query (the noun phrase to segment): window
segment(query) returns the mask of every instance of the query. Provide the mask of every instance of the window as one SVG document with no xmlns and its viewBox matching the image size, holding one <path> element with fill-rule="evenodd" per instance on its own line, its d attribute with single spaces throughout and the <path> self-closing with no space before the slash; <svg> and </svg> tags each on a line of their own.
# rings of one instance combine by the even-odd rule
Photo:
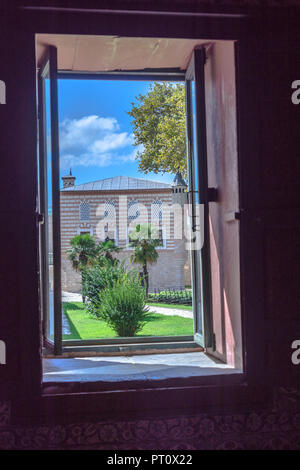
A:
<svg viewBox="0 0 300 470">
<path fill-rule="evenodd" d="M 83 235 L 88 234 L 93 235 L 93 229 L 82 228 L 78 228 L 77 232 L 79 236 L 80 235 Z"/>
<path fill-rule="evenodd" d="M 156 200 L 152 202 L 151 209 L 151 218 L 156 221 L 157 220 L 162 220 L 162 201 L 160 200 Z"/>
<path fill-rule="evenodd" d="M 113 201 L 107 201 L 105 202 L 104 215 L 105 219 L 112 221 L 115 221 L 116 219 L 116 207 L 115 209 L 116 203 Z"/>
<path fill-rule="evenodd" d="M 102 236 L 102 240 L 105 241 L 111 241 L 116 245 L 118 245 L 118 236 L 117 223 L 116 216 L 117 218 L 116 209 L 116 202 L 111 200 L 109 200 L 105 202 L 104 209 L 104 220 L 108 222 L 106 224 L 104 227 Z"/>
<path fill-rule="evenodd" d="M 163 218 L 162 209 L 162 201 L 157 199 L 152 202 L 151 207 L 151 221 L 155 230 L 157 231 L 159 243 L 157 249 L 166 248 L 166 236 L 165 231 L 162 226 L 162 216 Z"/>
<path fill-rule="evenodd" d="M 204 237 L 203 244 L 190 252 L 190 259 L 192 271 L 193 312 L 194 318 L 193 341 L 220 359 L 241 356 L 235 343 L 228 343 L 229 352 L 223 348 L 225 331 L 224 324 L 219 306 L 223 304 L 216 297 L 225 293 L 213 293 L 213 288 L 217 289 L 220 283 L 215 282 L 212 288 L 211 256 L 215 260 L 220 252 L 218 231 L 215 238 L 210 227 L 217 230 L 224 221 L 220 206 L 212 206 L 216 201 L 210 198 L 209 179 L 217 175 L 209 175 L 217 165 L 212 165 L 208 168 L 208 153 L 212 160 L 215 156 L 215 146 L 212 121 L 214 116 L 213 111 L 215 103 L 208 102 L 208 119 L 210 119 L 210 128 L 208 133 L 206 126 L 205 90 L 204 85 L 206 78 L 213 68 L 206 56 L 205 48 L 201 46 L 193 51 L 190 62 L 185 72 L 176 72 L 174 81 L 185 82 L 186 98 L 188 196 L 191 208 L 189 215 L 189 221 L 196 240 L 203 229 Z M 166 248 L 166 238 L 162 222 L 162 197 L 154 198 L 158 192 L 154 186 L 146 189 L 147 200 L 152 202 L 152 217 L 157 223 L 160 248 Z M 131 192 L 136 195 L 128 202 L 128 222 L 135 222 L 143 211 L 142 200 L 136 196 L 139 189 L 138 185 L 143 183 L 137 183 Z M 53 286 L 59 286 L 60 254 L 57 254 L 61 246 L 57 237 L 54 244 L 54 275 L 58 280 Z M 120 192 L 126 182 L 122 176 L 118 181 L 108 178 L 103 189 L 111 194 L 112 188 Z M 80 218 L 85 232 L 84 223 L 90 221 L 90 204 L 85 200 L 80 203 Z M 57 103 L 57 89 L 54 85 L 59 77 L 63 80 L 69 75 L 56 70 L 52 75 L 52 94 L 49 100 Z M 104 215 L 108 222 L 113 219 L 115 212 L 115 205 L 113 201 L 106 201 Z M 61 319 L 56 321 L 56 337 L 60 337 L 57 343 L 54 335 L 54 342 L 57 346 L 55 351 L 62 351 Z M 54 318 L 61 315 L 61 300 L 57 291 L 54 295 Z M 104 229 L 103 239 L 112 240 L 117 240 L 117 231 L 111 232 L 108 225 Z M 58 229 L 58 211 L 57 204 L 53 206 L 54 222 L 54 234 Z M 161 255 L 164 260 L 164 269 L 168 266 L 167 252 L 172 250 L 162 250 Z M 240 319 L 234 323 L 236 339 L 240 334 Z M 180 191 L 176 188 L 171 200 L 181 201 Z M 156 80 L 170 81 L 170 75 L 157 75 Z M 197 214 L 198 205 L 203 208 L 203 219 L 199 218 Z M 50 46 L 52 59 L 56 58 L 56 48 Z M 88 191 L 89 184 L 83 186 L 77 191 Z M 181 262 L 180 256 L 173 256 L 173 262 Z M 57 179 L 53 189 L 53 196 L 58 190 Z M 212 273 L 217 277 L 225 266 Z M 59 155 L 57 151 L 54 156 L 56 166 L 59 159 Z M 219 96 L 213 89 L 208 96 Z M 52 71 L 57 66 L 56 61 L 52 60 Z M 58 122 L 52 119 L 52 125 L 57 128 Z M 144 263 L 145 280 L 147 278 L 147 267 Z M 77 190 L 68 187 L 69 194 Z M 234 56 L 232 44 L 229 55 Z M 232 75 L 226 79 L 232 84 Z M 161 268 L 161 272 L 156 273 L 158 277 L 165 270 Z M 210 146 L 207 150 L 207 142 L 210 138 Z M 96 183 L 95 190 L 100 191 L 99 187 Z M 238 249 L 238 238 L 234 247 Z M 71 72 L 74 79 L 77 72 Z M 105 80 L 104 72 L 100 80 Z M 57 130 L 53 134 L 55 138 L 58 134 Z M 237 306 L 235 315 L 239 314 Z M 213 250 L 219 251 L 216 256 Z M 235 236 L 238 231 L 235 227 Z M 55 141 L 52 147 L 55 149 Z"/>
<path fill-rule="evenodd" d="M 163 228 L 159 228 L 158 231 L 158 236 L 159 244 L 158 248 L 166 248 L 166 243 L 165 232 Z"/>
<path fill-rule="evenodd" d="M 90 204 L 86 201 L 82 201 L 80 204 L 79 212 L 80 214 L 80 221 L 83 222 L 88 222 L 90 219 Z"/>
<path fill-rule="evenodd" d="M 118 232 L 117 228 L 111 229 L 108 228 L 108 226 L 105 226 L 104 229 L 104 234 L 103 241 L 111 241 L 116 245 L 118 245 Z"/>
<path fill-rule="evenodd" d="M 168 409 L 169 416 L 175 410 L 183 410 L 185 406 L 190 407 L 189 414 L 205 412 L 209 409 L 224 411 L 235 409 L 235 405 L 238 401 L 241 407 L 249 408 L 249 400 L 255 399 L 258 404 L 258 390 L 252 387 L 247 386 L 247 380 L 251 380 L 254 385 L 259 385 L 257 378 L 257 368 L 263 372 L 259 355 L 254 352 L 258 346 L 260 350 L 264 347 L 262 330 L 264 326 L 261 319 L 263 310 L 262 303 L 259 299 L 260 295 L 250 298 L 256 287 L 260 288 L 260 282 L 255 275 L 255 267 L 259 270 L 261 266 L 256 258 L 254 265 L 249 258 L 256 253 L 251 245 L 252 251 L 247 252 L 245 246 L 253 234 L 251 230 L 248 239 L 244 236 L 248 221 L 242 225 L 241 235 L 243 243 L 243 284 L 245 288 L 243 294 L 243 302 L 246 306 L 244 325 L 247 329 L 245 337 L 247 353 L 247 369 L 256 372 L 245 377 L 245 381 L 241 387 L 231 386 L 238 382 L 229 377 L 227 382 L 218 381 L 218 386 L 207 387 L 207 383 L 216 385 L 216 377 L 205 378 L 205 387 L 199 387 L 199 382 L 188 380 L 172 380 L 172 388 L 164 383 L 165 388 L 159 390 L 155 384 L 156 389 L 149 390 L 152 382 L 145 383 L 145 391 L 131 389 L 129 394 L 119 388 L 113 393 L 85 394 L 77 388 L 79 397 L 74 394 L 68 397 L 64 394 L 67 388 L 52 387 L 53 391 L 60 392 L 56 397 L 43 398 L 43 403 L 26 400 L 26 396 L 37 396 L 41 389 L 39 369 L 40 365 L 38 348 L 34 330 L 37 330 L 38 315 L 33 311 L 22 319 L 21 328 L 25 325 L 28 336 L 26 341 L 22 341 L 24 354 L 20 356 L 25 384 L 24 388 L 26 392 L 25 399 L 20 405 L 20 409 L 27 411 L 30 406 L 35 405 L 35 410 L 43 410 L 46 416 L 45 410 L 53 410 L 48 419 L 60 423 L 60 413 L 63 420 L 73 423 L 75 419 L 80 418 L 78 410 L 84 415 L 85 422 L 97 416 L 101 418 L 117 419 L 130 413 L 134 416 L 157 416 L 163 416 Z M 221 53 L 231 42 L 228 37 L 237 39 L 237 65 L 242 72 L 241 76 L 251 76 L 253 65 L 248 66 L 247 62 L 253 64 L 259 58 L 255 49 L 250 49 L 244 34 L 245 18 L 224 18 L 220 17 L 207 19 L 193 14 L 187 14 L 179 20 L 179 14 L 165 17 L 156 12 L 157 16 L 157 21 L 148 21 L 149 16 L 140 13 L 137 21 L 133 21 L 133 17 L 127 13 L 122 16 L 122 22 L 115 12 L 111 11 L 109 15 L 98 13 L 99 21 L 95 21 L 95 14 L 86 12 L 84 16 L 80 13 L 56 12 L 59 23 L 66 25 L 65 33 L 70 35 L 79 29 L 83 34 L 91 34 L 91 23 L 93 27 L 92 31 L 96 34 L 103 34 L 103 23 L 107 34 L 114 34 L 122 45 L 122 34 L 127 36 L 125 42 L 133 39 L 128 37 L 132 31 L 133 36 L 143 35 L 150 37 L 165 38 L 158 41 L 168 41 L 171 45 L 173 37 L 177 38 L 176 44 L 181 43 L 181 38 L 188 37 L 193 46 L 197 42 L 196 37 L 197 31 L 202 31 L 211 50 L 215 47 L 220 58 L 224 57 Z M 216 105 L 208 119 L 208 134 L 212 133 L 220 137 L 219 145 L 220 151 L 226 162 L 218 161 L 218 168 L 221 172 L 224 167 L 233 169 L 234 165 L 229 165 L 226 153 L 226 147 L 229 140 L 231 145 L 233 140 L 228 132 L 231 112 L 235 110 L 234 93 L 227 93 L 228 78 L 226 72 L 233 62 L 225 56 L 226 69 L 222 77 L 222 88 L 219 88 L 218 77 L 222 71 L 222 64 L 214 59 L 214 77 L 212 89 L 207 91 L 210 96 L 220 96 L 224 102 L 219 104 L 215 99 Z M 30 78 L 24 85 L 24 91 L 30 90 L 29 98 L 32 105 L 32 114 L 26 102 L 20 104 L 20 109 L 25 116 L 28 112 L 30 134 L 34 137 L 36 124 L 33 120 L 34 116 L 34 103 L 32 98 L 35 94 L 34 84 L 35 76 L 35 70 L 30 75 L 30 68 L 34 55 L 34 45 L 32 41 L 32 54 L 29 53 L 30 39 L 29 35 L 24 50 L 18 52 L 17 57 L 24 58 L 24 67 Z M 222 288 L 220 303 L 226 313 L 222 320 L 231 334 L 233 347 L 238 350 L 240 346 L 236 339 L 236 321 L 232 321 L 232 313 L 234 306 L 231 300 L 229 291 L 232 287 L 231 278 L 228 279 L 228 272 L 226 264 L 221 266 L 222 277 L 225 276 L 227 284 L 223 291 L 222 278 L 218 278 L 216 273 L 214 287 L 219 283 Z M 238 123 L 241 127 L 241 146 L 243 150 L 249 144 L 259 129 L 254 126 L 247 133 L 247 104 L 252 104 L 247 95 L 247 87 L 242 80 L 239 95 L 241 99 Z M 134 63 L 132 69 L 152 67 L 165 67 L 165 64 L 143 60 L 143 55 Z M 48 34 L 55 33 L 57 26 L 50 21 L 44 32 Z M 39 32 L 43 30 L 44 19 L 50 18 L 52 13 L 42 12 Z M 232 347 L 221 335 L 221 326 L 218 333 L 223 341 L 224 349 Z M 39 18 L 39 12 L 34 12 L 32 24 L 32 29 Z M 37 277 L 34 261 L 30 274 L 35 281 Z M 232 262 L 237 250 L 227 250 Z M 235 204 L 230 204 L 227 200 L 226 209 L 232 210 L 236 209 Z M 31 294 L 32 305 L 36 306 L 36 292 Z M 184 47 L 185 56 L 190 56 L 191 48 Z M 230 232 L 232 226 L 239 224 L 233 220 L 228 226 Z M 134 56 L 138 56 L 138 47 L 135 48 L 133 43 L 133 50 Z M 216 255 L 221 254 L 212 242 L 211 248 L 216 251 Z M 185 69 L 186 64 L 179 64 L 175 63 L 181 70 Z M 175 57 L 179 56 L 180 49 L 177 45 Z M 68 416 L 68 412 L 73 408 L 74 416 Z M 254 116 L 258 107 L 254 105 L 252 109 Z M 220 224 L 224 223 L 225 217 L 219 217 Z M 125 61 L 114 68 L 120 70 Z M 91 391 L 90 384 L 86 384 L 86 391 Z M 34 155 L 36 142 L 32 146 L 32 155 Z M 249 266 L 245 267 L 245 259 L 250 265 L 250 276 Z M 227 107 L 229 98 L 232 102 L 231 106 Z M 214 41 L 214 34 L 218 37 L 218 41 Z M 207 64 L 207 70 L 209 70 L 210 57 Z M 74 391 L 72 383 L 68 389 Z M 244 178 L 241 182 L 242 188 L 245 183 Z M 47 44 L 45 35 L 43 44 Z M 222 41 L 223 34 L 227 41 Z M 232 145 L 229 149 L 233 155 Z M 212 213 L 216 208 L 210 207 Z M 231 79 L 230 86 L 235 83 Z M 142 54 L 146 55 L 144 47 Z M 54 251 L 58 247 L 55 243 Z M 53 263 L 57 263 L 56 256 Z M 20 337 L 23 332 L 20 328 Z M 98 57 L 105 54 L 97 54 Z M 210 184 L 216 184 L 213 180 Z M 225 232 L 225 238 L 229 235 Z M 236 298 L 238 304 L 238 292 Z M 218 324 L 218 318 L 214 319 Z M 34 328 L 30 327 L 33 322 Z M 241 36 L 242 41 L 238 43 Z M 67 67 L 62 68 L 69 71 Z M 248 332 L 249 323 L 251 327 Z M 100 386 L 98 390 L 103 391 Z M 98 70 L 102 70 L 98 65 Z"/>
<path fill-rule="evenodd" d="M 138 201 L 134 200 L 132 200 L 128 202 L 128 219 L 131 221 L 136 220 L 139 216 L 140 214 Z"/>
</svg>

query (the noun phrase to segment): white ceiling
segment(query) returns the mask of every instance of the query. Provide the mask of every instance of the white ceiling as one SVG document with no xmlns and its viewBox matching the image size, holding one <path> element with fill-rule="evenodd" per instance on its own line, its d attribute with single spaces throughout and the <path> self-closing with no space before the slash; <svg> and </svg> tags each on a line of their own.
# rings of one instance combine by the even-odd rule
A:
<svg viewBox="0 0 300 470">
<path fill-rule="evenodd" d="M 109 36 L 65 35 L 59 35 L 37 34 L 36 39 L 37 62 L 38 66 L 43 55 L 47 45 L 55 45 L 58 50 L 58 69 L 61 70 L 98 72 L 102 71 L 125 70 L 142 70 L 146 68 L 175 68 L 186 69 L 193 49 L 196 45 L 200 45 L 208 42 L 203 40 L 185 39 L 132 38 Z"/>
</svg>

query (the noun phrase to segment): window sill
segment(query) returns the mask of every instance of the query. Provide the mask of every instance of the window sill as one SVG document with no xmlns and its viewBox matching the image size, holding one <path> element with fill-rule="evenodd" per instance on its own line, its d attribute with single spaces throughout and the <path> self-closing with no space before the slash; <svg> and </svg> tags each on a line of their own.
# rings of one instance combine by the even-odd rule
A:
<svg viewBox="0 0 300 470">
<path fill-rule="evenodd" d="M 207 355 L 203 352 L 184 352 L 186 353 L 164 354 L 153 354 L 135 355 L 84 357 L 66 358 L 58 358 L 44 359 L 44 371 L 43 380 L 44 384 L 72 382 L 84 383 L 95 382 L 108 382 L 153 381 L 159 380 L 214 376 L 217 375 L 240 374 L 242 371 L 233 368 Z"/>
<path fill-rule="evenodd" d="M 223 413 L 243 412 L 264 407 L 271 402 L 271 391 L 263 385 L 247 385 L 245 374 L 228 367 L 205 367 L 204 362 L 196 374 L 192 364 L 180 366 L 176 362 L 177 354 L 173 354 L 173 364 L 153 364 L 149 355 L 147 364 L 144 356 L 138 356 L 138 360 L 144 360 L 143 366 L 133 363 L 133 367 L 129 367 L 131 358 L 124 359 L 119 357 L 103 358 L 111 364 L 101 366 L 101 378 L 93 363 L 85 379 L 82 374 L 82 363 L 77 370 L 76 378 L 70 373 L 59 374 L 58 366 L 54 374 L 49 374 L 41 387 L 39 396 L 29 400 L 24 397 L 14 404 L 12 420 L 14 423 L 63 424 L 78 422 L 92 422 L 106 420 L 139 419 L 187 416 L 199 413 Z M 120 365 L 124 365 L 123 371 L 116 372 Z"/>
<path fill-rule="evenodd" d="M 99 358 L 86 358 L 87 362 L 83 364 L 82 358 L 78 358 L 80 365 L 73 375 L 72 368 L 60 375 L 61 370 L 65 369 L 65 365 L 59 366 L 52 362 L 52 374 L 46 372 L 47 379 L 41 385 L 40 394 L 34 398 L 20 397 L 14 404 L 12 422 L 18 424 L 35 423 L 41 425 L 52 423 L 59 424 L 67 424 L 77 422 L 85 423 L 105 420 L 144 419 L 186 416 L 210 412 L 220 414 L 245 412 L 265 407 L 271 403 L 271 390 L 264 385 L 248 385 L 245 374 L 221 363 L 217 364 L 203 353 L 186 353 L 186 364 L 179 365 L 179 354 L 155 355 L 156 364 L 152 362 L 154 355 L 140 356 L 133 360 L 132 356 L 125 359 L 115 356 L 102 358 L 101 371 L 94 370 L 99 367 Z M 202 354 L 202 368 L 198 363 L 197 371 L 189 358 L 189 354 Z M 90 365 L 90 372 L 84 378 L 82 373 L 83 365 Z M 162 364 L 160 356 L 174 356 L 167 364 Z M 137 361 L 143 361 L 141 366 Z M 161 364 L 157 363 L 158 357 Z"/>
</svg>

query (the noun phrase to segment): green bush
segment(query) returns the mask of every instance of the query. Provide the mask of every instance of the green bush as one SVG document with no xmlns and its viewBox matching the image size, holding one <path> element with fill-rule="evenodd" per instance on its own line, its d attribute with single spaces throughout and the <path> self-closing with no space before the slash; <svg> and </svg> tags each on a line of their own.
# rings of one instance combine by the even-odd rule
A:
<svg viewBox="0 0 300 470">
<path fill-rule="evenodd" d="M 149 294 L 148 299 L 149 302 L 154 302 L 170 304 L 192 305 L 192 292 L 188 290 L 173 290 L 175 291 L 170 290 L 166 290 L 158 293 L 153 293 Z"/>
<path fill-rule="evenodd" d="M 117 280 L 123 278 L 126 271 L 123 263 L 118 265 L 107 259 L 103 258 L 100 263 L 97 263 L 85 269 L 82 274 L 83 281 L 82 286 L 82 294 L 86 297 L 87 301 L 86 309 L 93 316 L 99 317 L 100 299 L 101 292 L 105 289 L 114 285 Z"/>
<path fill-rule="evenodd" d="M 101 303 L 99 311 L 99 315 L 109 324 L 120 337 L 131 337 L 138 333 L 143 327 L 145 323 L 149 318 L 148 310 L 145 305 L 145 290 L 141 285 L 139 278 L 129 274 L 124 274 L 123 278 L 116 281 L 113 286 L 105 289 L 101 294 Z"/>
</svg>

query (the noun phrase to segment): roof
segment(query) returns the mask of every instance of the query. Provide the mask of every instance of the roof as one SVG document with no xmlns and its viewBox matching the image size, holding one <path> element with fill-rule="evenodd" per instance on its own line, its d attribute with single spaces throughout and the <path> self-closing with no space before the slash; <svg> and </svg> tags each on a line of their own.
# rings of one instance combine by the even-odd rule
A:
<svg viewBox="0 0 300 470">
<path fill-rule="evenodd" d="M 172 183 L 172 186 L 184 186 L 186 187 L 187 185 L 180 171 L 177 171 L 177 172 Z"/>
<path fill-rule="evenodd" d="M 62 191 L 99 191 L 122 190 L 133 190 L 162 189 L 167 189 L 173 186 L 170 184 L 142 179 L 125 176 L 115 176 L 117 177 L 108 178 L 87 183 L 76 185 L 70 187 L 62 188 Z"/>
</svg>

